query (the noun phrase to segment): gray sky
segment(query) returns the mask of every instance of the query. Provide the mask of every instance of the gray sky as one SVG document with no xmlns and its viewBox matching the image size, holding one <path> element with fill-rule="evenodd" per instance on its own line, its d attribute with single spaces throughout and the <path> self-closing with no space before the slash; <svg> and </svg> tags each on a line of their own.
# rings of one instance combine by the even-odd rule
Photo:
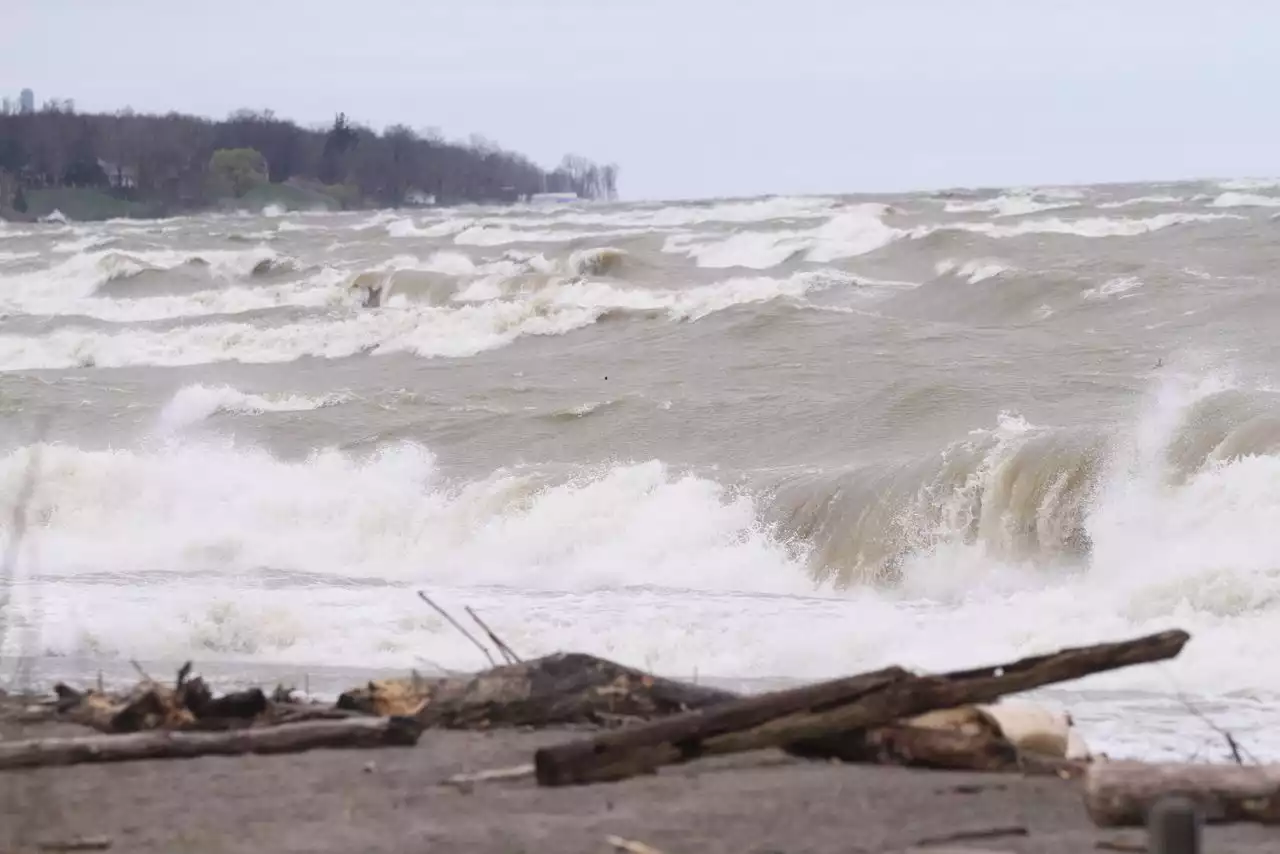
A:
<svg viewBox="0 0 1280 854">
<path fill-rule="evenodd" d="M 220 117 L 239 107 L 269 108 L 305 124 L 329 121 L 338 110 L 375 127 L 400 122 L 461 138 L 477 131 L 548 166 L 569 151 L 621 165 L 620 188 L 627 199 L 840 192 L 963 186 L 1280 174 L 1280 4 L 1262 0 L 876 0 L 306 0 L 216 0 L 6 0 L 0 20 L 0 88 L 12 95 L 29 85 L 38 98 L 72 97 L 80 109 L 176 110 Z"/>
</svg>

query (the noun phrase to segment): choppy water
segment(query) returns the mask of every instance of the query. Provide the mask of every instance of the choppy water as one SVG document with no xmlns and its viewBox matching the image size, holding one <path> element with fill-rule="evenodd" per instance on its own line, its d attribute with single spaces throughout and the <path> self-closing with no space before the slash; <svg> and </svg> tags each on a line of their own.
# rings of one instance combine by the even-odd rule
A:
<svg viewBox="0 0 1280 854">
<path fill-rule="evenodd" d="M 1129 753 L 1220 753 L 1219 738 L 1181 704 L 1184 692 L 1259 755 L 1280 755 L 1274 710 L 1280 691 L 1280 482 L 1279 181 L 1012 190 L 870 198 L 840 197 L 281 216 L 266 214 L 66 225 L 0 225 L 0 508 L 6 537 L 40 418 L 48 423 L 13 606 L 25 629 L 9 632 L 6 652 L 35 649 L 47 663 L 184 659 L 271 668 L 475 667 L 478 654 L 413 596 L 423 587 L 454 608 L 469 603 L 526 655 L 578 648 L 678 676 L 814 678 L 896 663 L 923 668 L 966 666 L 1067 645 L 1183 626 L 1194 638 L 1179 661 L 1090 679 L 1061 694 L 1101 747 Z M 382 288 L 382 306 L 362 307 L 368 287 Z"/>
</svg>

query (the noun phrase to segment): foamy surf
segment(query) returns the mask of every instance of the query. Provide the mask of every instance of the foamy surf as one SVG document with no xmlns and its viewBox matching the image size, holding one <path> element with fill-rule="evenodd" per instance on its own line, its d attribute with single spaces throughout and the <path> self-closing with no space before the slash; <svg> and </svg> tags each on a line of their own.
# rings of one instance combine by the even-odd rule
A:
<svg viewBox="0 0 1280 854">
<path fill-rule="evenodd" d="M 342 403 L 346 397 L 338 393 L 319 397 L 308 397 L 296 395 L 264 395 L 245 393 L 226 385 L 214 386 L 195 384 L 186 386 L 179 390 L 159 414 L 157 424 L 160 431 L 166 433 L 176 432 L 201 422 L 219 413 L 234 414 L 251 414 L 305 412 Z"/>
<path fill-rule="evenodd" d="M 441 475 L 431 452 L 412 444 L 389 445 L 368 456 L 322 451 L 292 463 L 234 444 L 173 443 L 151 451 L 86 451 L 60 446 L 43 447 L 39 488 L 27 512 L 45 521 L 22 567 L 44 577 L 45 643 L 50 653 L 183 656 L 215 653 L 285 660 L 408 667 L 416 655 L 463 667 L 470 653 L 413 604 L 410 587 L 428 585 L 485 605 L 530 655 L 558 647 L 587 649 L 675 672 L 822 676 L 893 660 L 926 667 L 956 666 L 1052 646 L 1181 625 L 1198 641 L 1165 670 L 1096 677 L 1096 684 L 1160 691 L 1173 681 L 1195 691 L 1280 690 L 1280 666 L 1266 668 L 1280 589 L 1271 556 L 1280 552 L 1280 456 L 1237 454 L 1174 472 L 1165 458 L 1197 424 L 1196 407 L 1224 390 L 1221 383 L 1173 384 L 1162 386 L 1145 414 L 1120 434 L 1091 482 L 1025 494 L 1010 474 L 1024 470 L 1048 433 L 1016 416 L 1006 416 L 988 436 L 966 439 L 978 457 L 960 489 L 919 493 L 918 533 L 893 585 L 842 588 L 812 581 L 810 557 L 823 543 L 790 539 L 764 521 L 769 493 L 748 493 L 654 462 L 586 468 L 572 473 L 498 470 L 480 479 L 452 482 Z M 1077 571 L 1053 570 L 1043 550 L 1055 549 L 1060 513 L 1080 512 L 1092 547 Z M 14 501 L 31 450 L 10 451 L 0 463 L 0 497 Z M 905 629 L 923 619 L 966 641 L 962 646 L 934 644 L 933 635 Z M 1016 546 L 1023 512 L 1042 528 L 1031 551 Z M 798 619 L 808 627 L 800 639 L 787 628 Z M 968 508 L 980 508 L 975 538 Z M 157 617 L 157 596 L 172 605 Z"/>
<path fill-rule="evenodd" d="M 461 358 L 510 345 L 523 336 L 558 336 L 589 326 L 611 311 L 664 313 L 673 320 L 695 320 L 737 306 L 788 298 L 797 300 L 811 291 L 854 282 L 850 276 L 815 271 L 786 278 L 739 278 L 686 290 L 656 290 L 618 287 L 591 279 L 552 280 L 538 290 L 509 300 L 497 284 L 480 278 L 456 295 L 457 301 L 447 305 L 420 305 L 394 296 L 383 310 L 351 312 L 341 319 L 308 321 L 270 326 L 239 322 L 210 322 L 164 330 L 103 331 L 66 325 L 42 336 L 0 335 L 0 371 L 78 367 L 179 366 L 231 361 L 262 364 L 288 362 L 307 357 L 335 359 L 364 354 L 410 353 L 423 357 Z M 112 304 L 116 311 L 138 317 L 143 311 L 118 301 Z M 335 301 L 332 290 L 315 291 L 317 304 Z M 180 303 L 189 310 L 189 298 Z"/>
<path fill-rule="evenodd" d="M 1177 692 L 1214 697 L 1256 753 L 1272 749 L 1254 707 L 1280 699 L 1280 675 L 1266 665 L 1274 638 L 1280 399 L 1272 390 L 1276 296 L 1267 279 L 1270 211 L 1207 205 L 1226 192 L 1270 196 L 1270 188 L 1213 189 L 1199 183 L 1063 190 L 1036 187 L 927 196 L 718 200 L 697 203 L 477 206 L 363 213 L 192 216 L 157 222 L 5 226 L 0 245 L 0 520 L 10 519 L 35 416 L 52 420 L 15 594 L 19 619 L 5 649 L 43 653 L 50 670 L 129 660 L 346 668 L 478 667 L 476 652 L 412 596 L 422 586 L 451 607 L 474 606 L 524 655 L 578 648 L 676 676 L 818 678 L 894 663 L 932 670 L 1178 626 L 1193 632 L 1192 645 L 1170 666 L 1126 670 L 1078 685 L 1070 710 L 1105 750 L 1141 729 L 1140 750 L 1187 750 Z M 1241 375 L 1219 377 L 1190 358 L 1240 366 Z"/>
<path fill-rule="evenodd" d="M 1012 238 L 1035 234 L 1056 234 L 1092 238 L 1117 237 L 1133 237 L 1172 227 L 1199 222 L 1208 222 L 1242 218 L 1231 214 L 1166 213 L 1144 218 L 1121 218 L 1091 217 L 1069 220 L 1051 218 L 1022 220 L 1012 225 L 985 223 L 959 222 L 923 230 L 919 236 L 939 230 L 957 230 L 973 232 L 996 238 Z"/>
<path fill-rule="evenodd" d="M 1002 195 L 989 199 L 974 201 L 948 201 L 944 208 L 947 213 L 959 214 L 980 213 L 990 214 L 995 217 L 1009 217 L 1022 216 L 1051 210 L 1074 207 L 1077 203 L 1074 199 L 1044 199 L 1032 195 Z"/>
<path fill-rule="evenodd" d="M 739 231 L 724 239 L 708 239 L 695 235 L 667 238 L 663 251 L 671 253 L 683 253 L 694 259 L 700 267 L 768 269 L 793 259 L 822 263 L 863 255 L 885 246 L 904 235 L 902 231 L 886 225 L 881 219 L 887 210 L 885 205 L 869 203 L 845 209 L 819 226 L 805 230 Z"/>
</svg>

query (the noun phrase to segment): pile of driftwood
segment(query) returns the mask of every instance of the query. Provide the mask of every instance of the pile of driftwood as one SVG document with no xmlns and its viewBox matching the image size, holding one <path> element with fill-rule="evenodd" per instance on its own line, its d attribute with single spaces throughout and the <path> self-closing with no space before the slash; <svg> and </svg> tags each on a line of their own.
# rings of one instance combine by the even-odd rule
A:
<svg viewBox="0 0 1280 854">
<path fill-rule="evenodd" d="M 489 631 L 506 663 L 472 675 L 375 680 L 341 695 L 335 704 L 301 702 L 282 689 L 268 695 L 258 688 L 217 696 L 185 665 L 172 685 L 145 677 L 127 694 L 57 686 L 49 717 L 90 726 L 103 735 L 0 742 L 0 770 L 92 762 L 224 754 L 297 752 L 314 748 L 413 746 L 428 728 L 470 729 L 587 726 L 593 730 L 574 740 L 537 750 L 530 765 L 471 775 L 471 781 L 532 775 L 544 787 L 616 781 L 709 756 L 771 748 L 805 758 L 932 768 L 1055 774 L 1070 779 L 1084 778 L 1086 808 L 1099 825 L 1139 825 L 1156 803 L 1169 794 L 1192 795 L 1210 819 L 1280 822 L 1280 772 L 1259 767 L 1153 766 L 1093 759 L 1074 733 L 1069 717 L 1026 704 L 1000 702 L 1009 695 L 1128 666 L 1174 658 L 1190 638 L 1184 631 L 1171 631 L 1122 642 L 1066 649 L 1001 665 L 949 673 L 918 675 L 899 667 L 752 696 L 662 678 L 593 656 L 568 652 L 522 662 Z"/>
</svg>

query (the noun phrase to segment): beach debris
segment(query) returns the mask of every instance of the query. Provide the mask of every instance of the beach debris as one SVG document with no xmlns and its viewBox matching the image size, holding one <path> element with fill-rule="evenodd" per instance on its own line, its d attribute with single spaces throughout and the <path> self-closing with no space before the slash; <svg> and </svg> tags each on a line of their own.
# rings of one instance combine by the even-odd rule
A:
<svg viewBox="0 0 1280 854">
<path fill-rule="evenodd" d="M 463 626 L 442 607 L 435 602 L 422 591 L 418 591 L 418 596 L 427 604 L 439 614 L 482 652 L 491 666 L 497 666 L 497 662 L 487 648 L 480 642 Z"/>
<path fill-rule="evenodd" d="M 131 733 L 155 730 L 220 730 L 301 722 L 306 720 L 351 718 L 352 713 L 324 705 L 275 700 L 257 687 L 216 696 L 200 676 L 191 677 L 192 664 L 188 661 L 180 669 L 172 686 L 156 681 L 138 667 L 142 680 L 124 694 L 111 693 L 98 688 L 81 691 L 59 682 L 55 687 L 55 713 L 58 718 L 89 727 L 104 733 Z"/>
<path fill-rule="evenodd" d="M 1188 799 L 1198 808 L 1204 820 L 1211 823 L 1252 822 L 1268 825 L 1280 824 L 1280 764 L 1256 765 L 1217 764 L 1149 763 L 1125 761 L 1109 761 L 1091 765 L 1084 776 L 1084 802 L 1089 815 L 1096 825 L 1103 827 L 1144 826 L 1162 799 L 1178 796 Z"/>
<path fill-rule="evenodd" d="M 929 847 L 957 842 L 994 839 L 1012 837 L 1025 837 L 1029 835 L 1029 830 L 1024 826 L 1002 826 L 959 831 L 943 835 L 928 837 L 918 840 L 913 844 L 917 847 Z"/>
<path fill-rule="evenodd" d="M 767 748 L 781 748 L 804 757 L 873 761 L 879 747 L 868 744 L 869 731 L 938 710 L 992 702 L 1003 696 L 1122 667 L 1176 657 L 1190 637 L 1184 631 L 1168 631 L 1127 641 L 1066 649 L 999 666 L 935 675 L 916 676 L 899 667 L 790 689 L 737 698 L 663 719 L 538 750 L 534 755 L 538 783 L 553 786 L 617 780 L 706 756 Z"/>
<path fill-rule="evenodd" d="M 468 606 L 463 609 L 486 634 L 498 649 L 508 664 L 520 663 L 522 659 L 483 621 L 473 609 Z"/>
<path fill-rule="evenodd" d="M 627 839 L 614 835 L 610 835 L 605 838 L 606 843 L 618 851 L 627 852 L 627 854 L 662 854 L 664 853 L 660 850 L 640 841 Z"/>
<path fill-rule="evenodd" d="M 415 674 L 409 678 L 376 680 L 339 696 L 337 707 L 377 715 L 399 714 L 416 716 L 425 726 L 464 729 L 581 724 L 610 726 L 662 717 L 732 701 L 738 696 L 732 692 L 665 679 L 604 659 L 581 653 L 559 653 L 524 662 L 499 666 L 477 674 L 428 678 Z"/>
<path fill-rule="evenodd" d="M 122 734 L 0 742 L 0 770 L 151 759 L 184 758 L 213 755 L 274 754 L 302 752 L 318 748 L 351 748 L 404 747 L 416 745 L 423 727 L 413 718 L 394 717 L 378 718 L 361 717 L 334 721 L 312 721 L 218 732 L 188 732 L 160 730 Z"/>
<path fill-rule="evenodd" d="M 507 781 L 524 779 L 534 777 L 534 767 L 532 762 L 511 767 L 491 769 L 472 773 L 462 773 L 453 775 L 442 781 L 440 785 L 451 785 L 468 792 L 477 783 Z"/>
<path fill-rule="evenodd" d="M 41 851 L 54 852 L 99 851 L 111 849 L 113 843 L 113 838 L 106 836 L 86 836 L 61 840 L 57 839 L 44 840 L 36 842 L 36 848 Z"/>
<path fill-rule="evenodd" d="M 860 737 L 851 736 L 840 752 L 840 759 L 880 764 L 955 770 L 996 771 L 1020 770 L 1025 773 L 1079 776 L 1090 756 L 1068 715 L 1026 701 L 995 704 L 971 705 L 936 710 L 892 724 L 865 730 Z"/>
</svg>

